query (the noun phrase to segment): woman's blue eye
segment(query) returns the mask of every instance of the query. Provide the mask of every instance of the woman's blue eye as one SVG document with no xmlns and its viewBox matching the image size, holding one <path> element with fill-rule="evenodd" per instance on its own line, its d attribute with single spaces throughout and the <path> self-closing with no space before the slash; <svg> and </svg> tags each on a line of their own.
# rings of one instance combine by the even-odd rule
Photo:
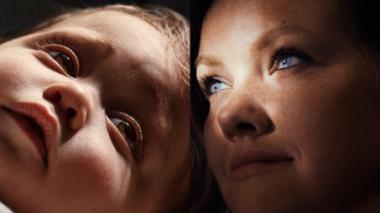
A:
<svg viewBox="0 0 380 213">
<path fill-rule="evenodd" d="M 213 94 L 222 90 L 226 89 L 227 87 L 227 85 L 223 82 L 216 82 L 212 83 L 209 87 L 209 91 L 212 95 Z"/>
<path fill-rule="evenodd" d="M 205 76 L 207 77 L 203 77 L 200 81 L 200 84 L 203 91 L 206 96 L 210 96 L 216 93 L 229 88 L 229 85 L 225 82 L 215 77 L 209 76 Z"/>
<path fill-rule="evenodd" d="M 303 65 L 308 62 L 312 61 L 312 60 L 308 55 L 301 51 L 297 49 L 289 48 L 291 49 L 281 49 L 274 54 L 273 59 L 273 69 L 276 70 L 283 70 Z"/>
<path fill-rule="evenodd" d="M 286 56 L 286 57 L 280 60 L 276 68 L 277 70 L 285 69 L 289 68 L 302 64 L 304 60 L 297 56 Z"/>
</svg>

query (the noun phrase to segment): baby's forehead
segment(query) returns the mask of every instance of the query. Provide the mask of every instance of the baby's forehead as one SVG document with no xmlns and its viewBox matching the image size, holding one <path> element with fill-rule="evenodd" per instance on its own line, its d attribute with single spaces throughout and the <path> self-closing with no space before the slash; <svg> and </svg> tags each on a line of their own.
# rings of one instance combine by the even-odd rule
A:
<svg viewBox="0 0 380 213">
<path fill-rule="evenodd" d="M 98 10 L 80 11 L 81 12 L 68 13 L 58 17 L 56 21 L 52 20 L 53 24 L 50 25 L 49 28 L 55 28 L 63 26 L 74 26 L 80 27 L 89 28 L 100 33 L 105 33 L 115 32 L 119 34 L 123 34 L 126 30 L 136 31 L 144 35 L 151 35 L 149 39 L 165 39 L 165 37 L 156 29 L 150 24 L 143 19 L 135 15 L 120 11 L 108 9 L 96 9 Z"/>
<path fill-rule="evenodd" d="M 153 84 L 158 85 L 157 95 L 162 96 L 171 96 L 166 88 L 177 90 L 183 90 L 186 85 L 179 79 L 182 79 L 181 74 L 173 63 L 176 59 L 166 37 L 152 26 L 143 20 L 133 15 L 118 11 L 108 10 L 101 11 L 81 12 L 66 16 L 59 21 L 34 33 L 39 37 L 45 40 L 47 40 L 43 37 L 54 38 L 53 40 L 75 40 L 68 42 L 75 45 L 77 49 L 84 54 L 95 67 L 97 63 L 104 63 L 104 61 L 112 61 L 112 64 L 107 65 L 112 67 L 109 72 L 104 74 L 112 76 L 119 76 L 118 79 L 109 79 L 108 83 L 127 78 L 132 75 L 147 80 L 140 83 L 145 84 Z"/>
<path fill-rule="evenodd" d="M 146 49 L 146 53 L 158 54 L 159 53 L 165 57 L 159 57 L 166 65 L 173 64 L 177 61 L 179 56 L 173 54 L 173 40 L 181 38 L 171 38 L 165 33 L 163 29 L 160 30 L 148 21 L 144 20 L 144 18 L 140 18 L 140 14 L 131 14 L 124 11 L 120 11 L 108 8 L 108 9 L 85 10 L 80 12 L 68 13 L 57 18 L 58 22 L 53 20 L 54 24 L 50 25 L 46 29 L 42 29 L 43 31 L 60 28 L 76 28 L 75 31 L 78 29 L 82 31 L 92 31 L 104 40 L 108 40 L 114 43 L 121 48 L 127 44 L 130 47 L 142 49 Z M 163 18 L 160 22 L 166 22 Z"/>
<path fill-rule="evenodd" d="M 108 44 L 117 52 L 121 54 L 124 52 L 135 53 L 134 55 L 155 60 L 163 64 L 171 58 L 166 57 L 169 50 L 168 45 L 168 41 L 166 37 L 149 24 L 141 19 L 135 16 L 117 11 L 107 10 L 103 11 L 97 11 L 90 13 L 80 13 L 56 23 L 45 30 L 45 31 L 62 30 L 71 31 L 72 34 L 79 34 L 86 31 L 86 36 L 96 37 Z"/>
</svg>

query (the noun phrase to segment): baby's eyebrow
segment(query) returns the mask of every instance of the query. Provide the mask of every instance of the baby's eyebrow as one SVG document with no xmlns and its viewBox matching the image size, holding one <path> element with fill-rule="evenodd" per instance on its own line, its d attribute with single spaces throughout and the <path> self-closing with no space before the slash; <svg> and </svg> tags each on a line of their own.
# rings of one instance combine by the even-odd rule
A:
<svg viewBox="0 0 380 213">
<path fill-rule="evenodd" d="M 44 31 L 40 33 L 39 37 L 43 39 L 49 39 L 61 41 L 69 43 L 81 47 L 96 47 L 97 50 L 101 50 L 107 54 L 114 52 L 114 46 L 105 38 L 99 33 L 88 29 L 79 28 L 71 29 L 73 28 L 67 29 L 57 29 L 48 31 Z"/>
</svg>

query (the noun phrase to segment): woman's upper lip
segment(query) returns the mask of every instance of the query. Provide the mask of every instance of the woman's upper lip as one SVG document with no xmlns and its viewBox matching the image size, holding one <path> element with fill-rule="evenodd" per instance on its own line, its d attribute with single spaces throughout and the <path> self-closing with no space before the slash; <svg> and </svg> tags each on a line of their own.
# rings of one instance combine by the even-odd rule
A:
<svg viewBox="0 0 380 213">
<path fill-rule="evenodd" d="M 271 164 L 289 161 L 292 161 L 293 159 L 291 156 L 285 153 L 276 151 L 264 150 L 243 150 L 245 151 L 236 152 L 231 161 L 229 166 L 230 172 L 233 172 L 238 169 L 248 164 Z"/>
<path fill-rule="evenodd" d="M 52 146 L 59 138 L 58 132 L 59 128 L 59 124 L 57 118 L 49 112 L 48 108 L 39 103 L 25 102 L 14 102 L 9 106 L 5 107 L 14 112 L 27 116 L 31 118 L 42 128 L 44 136 L 44 141 L 46 148 L 47 154 L 48 156 Z M 46 155 L 46 162 L 48 157 Z"/>
</svg>

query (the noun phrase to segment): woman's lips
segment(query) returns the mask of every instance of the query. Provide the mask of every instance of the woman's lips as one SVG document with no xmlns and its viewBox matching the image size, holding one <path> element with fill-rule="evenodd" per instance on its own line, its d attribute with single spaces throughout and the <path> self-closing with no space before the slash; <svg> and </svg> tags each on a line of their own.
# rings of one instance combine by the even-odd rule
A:
<svg viewBox="0 0 380 213">
<path fill-rule="evenodd" d="M 8 108 L 7 106 L 2 108 L 11 115 L 11 116 L 35 146 L 40 154 L 42 159 L 47 167 L 48 159 L 48 154 L 49 148 L 52 144 L 57 138 L 58 123 L 54 117 L 50 115 L 47 109 L 43 106 L 39 104 L 35 103 L 22 103 L 18 102 L 13 104 Z"/>
<path fill-rule="evenodd" d="M 293 158 L 286 154 L 271 151 L 255 150 L 253 151 L 249 151 L 237 152 L 233 158 L 230 164 L 229 170 L 229 174 L 230 178 L 235 178 L 239 179 L 260 174 L 264 172 L 268 171 L 272 169 L 276 166 L 276 167 L 284 164 L 293 161 Z"/>
</svg>

